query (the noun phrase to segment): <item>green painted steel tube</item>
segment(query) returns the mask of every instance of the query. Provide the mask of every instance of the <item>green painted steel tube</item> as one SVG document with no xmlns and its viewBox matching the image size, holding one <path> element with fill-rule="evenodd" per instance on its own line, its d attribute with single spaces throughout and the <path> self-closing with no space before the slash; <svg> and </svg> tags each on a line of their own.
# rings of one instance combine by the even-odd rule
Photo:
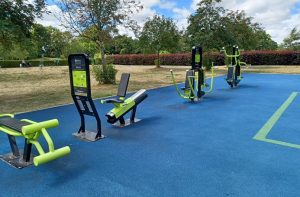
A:
<svg viewBox="0 0 300 197">
<path fill-rule="evenodd" d="M 224 52 L 225 56 L 229 58 L 236 58 L 240 56 L 240 51 L 238 54 L 232 55 L 228 55 L 225 49 L 224 49 L 220 51 L 223 52 Z"/>
<path fill-rule="evenodd" d="M 196 78 L 193 76 L 189 76 L 188 79 L 189 85 L 192 91 L 193 95 L 195 95 L 196 97 L 197 94 L 193 86 L 192 82 L 192 78 Z M 197 89 L 198 91 L 198 87 L 196 87 Z M 196 84 L 198 84 L 197 82 Z M 198 72 L 199 72 L 199 71 L 198 70 Z"/>
<path fill-rule="evenodd" d="M 35 166 L 38 166 L 54 160 L 62 157 L 65 156 L 71 152 L 70 147 L 68 146 L 61 148 L 54 151 L 50 152 L 34 157 L 33 161 Z"/>
<path fill-rule="evenodd" d="M 54 151 L 54 145 L 52 140 L 46 129 L 42 129 L 42 133 L 48 145 L 49 149 L 49 151 Z"/>
<path fill-rule="evenodd" d="M 24 135 L 23 134 L 19 132 L 3 126 L 1 126 L 0 129 L 0 131 L 4 132 L 8 134 L 16 137 L 20 137 Z"/>
<path fill-rule="evenodd" d="M 14 115 L 12 114 L 0 114 L 0 117 L 9 117 L 14 118 Z"/>
<path fill-rule="evenodd" d="M 32 124 L 27 126 L 22 127 L 22 132 L 24 135 L 28 135 L 33 134 L 40 131 L 44 128 L 51 128 L 55 127 L 59 125 L 59 123 L 57 119 L 53 119 L 53 120 L 46 121 Z"/>
<path fill-rule="evenodd" d="M 117 107 L 113 108 L 110 112 L 111 113 L 113 113 L 117 119 L 118 118 L 125 114 L 130 108 L 131 108 L 135 105 L 135 101 L 133 99 L 129 98 L 125 100 L 124 103 L 121 104 Z"/>
<path fill-rule="evenodd" d="M 221 52 L 224 52 L 225 58 L 231 58 L 231 63 L 233 58 L 235 59 L 235 65 L 231 65 L 234 67 L 237 66 L 238 62 L 238 59 L 236 58 L 240 57 L 240 52 L 238 49 L 234 55 L 228 55 L 227 52 L 223 46 L 223 50 L 222 48 Z M 227 67 L 229 66 L 227 65 L 226 65 Z"/>
<path fill-rule="evenodd" d="M 45 153 L 39 142 L 35 140 L 30 140 L 27 142 L 33 144 L 36 148 L 40 155 L 45 154 Z"/>
<path fill-rule="evenodd" d="M 211 77 L 210 86 L 209 90 L 205 91 L 205 93 L 209 93 L 212 92 L 213 88 L 214 80 L 214 65 L 212 62 L 212 70 L 211 74 L 212 76 Z"/>
<path fill-rule="evenodd" d="M 194 98 L 190 96 L 185 94 L 182 94 L 179 89 L 174 76 L 173 70 L 170 70 L 173 83 L 179 96 L 185 99 L 190 99 Z"/>
</svg>

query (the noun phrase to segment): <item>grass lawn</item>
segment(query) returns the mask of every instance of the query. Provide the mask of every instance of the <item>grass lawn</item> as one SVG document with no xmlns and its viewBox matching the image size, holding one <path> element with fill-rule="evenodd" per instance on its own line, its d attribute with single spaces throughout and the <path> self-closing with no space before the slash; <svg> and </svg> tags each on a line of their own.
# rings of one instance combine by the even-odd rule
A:
<svg viewBox="0 0 300 197">
<path fill-rule="evenodd" d="M 68 67 L 64 66 L 65 67 L 45 67 L 42 69 L 36 67 L 28 68 L 0 68 L 0 100 L 1 104 L 0 113 L 13 113 L 30 111 L 55 106 L 73 102 L 70 95 L 70 89 Z M 184 81 L 185 75 L 185 71 L 191 67 L 168 66 L 164 66 L 158 69 L 153 66 L 116 66 L 118 71 L 117 80 L 119 80 L 121 74 L 126 72 L 131 73 L 131 77 L 129 85 L 128 91 L 135 91 L 144 88 L 149 89 L 168 85 L 172 84 L 169 70 L 173 69 L 176 74 L 177 82 Z M 245 68 L 244 72 L 271 73 L 289 73 L 293 74 L 300 73 L 300 66 L 254 66 L 256 67 Z M 108 85 L 98 84 L 92 76 L 92 90 L 93 98 L 97 98 L 115 95 L 117 90 L 117 85 Z M 216 75 L 226 74 L 226 67 L 219 67 L 216 71 Z"/>
</svg>

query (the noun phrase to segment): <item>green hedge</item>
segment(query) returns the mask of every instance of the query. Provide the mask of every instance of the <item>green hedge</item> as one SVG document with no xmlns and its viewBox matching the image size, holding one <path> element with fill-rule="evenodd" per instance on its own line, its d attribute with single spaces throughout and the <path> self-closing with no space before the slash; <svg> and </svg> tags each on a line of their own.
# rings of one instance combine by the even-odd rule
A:
<svg viewBox="0 0 300 197">
<path fill-rule="evenodd" d="M 300 65 L 300 51 L 246 51 L 242 53 L 242 60 L 250 64 L 255 65 Z M 141 54 L 134 54 L 130 55 L 113 55 L 107 56 L 107 62 L 112 63 L 116 65 L 154 65 L 156 60 L 157 56 L 156 54 L 145 55 Z M 164 54 L 160 55 L 160 61 L 161 65 L 191 65 L 191 53 L 184 53 L 182 54 Z M 213 61 L 217 65 L 224 65 L 224 58 L 223 54 L 218 53 L 214 52 L 214 53 L 204 53 L 204 59 Z M 22 61 L 20 60 L 0 60 L 0 66 L 3 68 L 8 68 L 19 67 Z M 64 66 L 68 65 L 67 59 L 61 59 L 58 64 L 53 60 L 44 60 L 44 66 Z M 33 66 L 40 66 L 40 60 L 29 60 L 28 62 Z M 90 63 L 101 64 L 101 59 L 95 59 Z"/>
<path fill-rule="evenodd" d="M 20 60 L 0 60 L 0 67 L 3 68 L 13 68 L 20 67 L 20 64 L 23 62 Z M 62 59 L 57 62 L 54 60 L 45 60 L 44 62 L 44 66 L 64 66 L 68 65 L 68 60 L 66 59 Z M 28 60 L 27 63 L 29 62 L 33 68 L 39 66 L 41 61 L 39 60 Z"/>
<path fill-rule="evenodd" d="M 242 53 L 242 60 L 250 64 L 255 65 L 300 65 L 300 51 L 246 51 Z M 115 65 L 154 65 L 155 59 L 158 57 L 154 54 L 150 55 L 136 54 L 138 55 L 115 55 L 109 56 L 112 58 Z M 182 54 L 176 54 L 160 55 L 160 61 L 161 65 L 187 65 L 185 66 L 191 65 L 191 53 L 184 53 Z M 211 53 L 204 53 L 204 59 L 213 61 L 217 65 L 225 65 L 224 59 L 224 55 L 217 52 Z"/>
</svg>

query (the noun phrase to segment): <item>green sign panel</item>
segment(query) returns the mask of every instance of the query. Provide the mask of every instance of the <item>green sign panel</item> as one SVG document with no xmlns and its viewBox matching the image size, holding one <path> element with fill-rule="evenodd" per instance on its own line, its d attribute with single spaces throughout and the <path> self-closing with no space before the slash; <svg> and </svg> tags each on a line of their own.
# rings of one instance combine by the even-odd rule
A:
<svg viewBox="0 0 300 197">
<path fill-rule="evenodd" d="M 72 72 L 73 78 L 73 86 L 76 87 L 83 88 L 87 88 L 87 78 L 86 71 L 74 71 Z"/>
<path fill-rule="evenodd" d="M 197 54 L 196 56 L 195 54 L 195 61 L 196 63 L 200 63 L 201 58 L 200 55 L 201 54 Z"/>
</svg>

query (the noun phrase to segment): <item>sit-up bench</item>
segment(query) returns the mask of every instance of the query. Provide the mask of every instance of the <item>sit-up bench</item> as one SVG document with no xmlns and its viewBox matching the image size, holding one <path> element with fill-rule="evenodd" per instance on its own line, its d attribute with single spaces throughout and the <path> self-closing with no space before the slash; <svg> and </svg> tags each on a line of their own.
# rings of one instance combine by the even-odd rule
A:
<svg viewBox="0 0 300 197">
<path fill-rule="evenodd" d="M 123 73 L 121 77 L 120 83 L 118 88 L 117 97 L 117 98 L 102 100 L 101 101 L 102 104 L 107 103 L 112 103 L 115 107 L 110 111 L 106 114 L 107 120 L 109 123 L 113 124 L 117 122 L 118 121 L 120 122 L 120 126 L 125 126 L 135 122 L 140 121 L 139 120 L 135 118 L 137 106 L 148 96 L 145 89 L 140 90 L 134 94 L 130 97 L 126 99 L 126 95 L 130 76 L 131 75 L 127 73 Z M 130 110 L 131 112 L 132 110 L 130 119 L 125 121 L 124 117 Z"/>
<path fill-rule="evenodd" d="M 46 129 L 52 128 L 58 126 L 59 122 L 55 119 L 38 123 L 30 120 L 25 119 L 19 120 L 14 118 L 14 115 L 10 114 L 4 114 L 0 116 L 0 130 L 8 135 L 8 138 L 12 152 L 12 153 L 7 154 L 0 157 L 2 160 L 13 166 L 17 168 L 23 168 L 28 166 L 32 164 L 32 163 L 36 166 L 43 164 L 64 156 L 70 153 L 70 149 L 68 145 L 64 147 L 56 150 L 54 148 L 53 142 Z M 25 142 L 23 154 L 20 152 L 16 142 L 16 137 L 21 137 L 25 138 Z M 38 138 L 43 135 L 48 145 L 49 151 L 45 153 L 41 145 L 38 141 Z M 33 144 L 35 146 L 39 154 L 38 156 L 33 157 L 31 153 Z"/>
</svg>

